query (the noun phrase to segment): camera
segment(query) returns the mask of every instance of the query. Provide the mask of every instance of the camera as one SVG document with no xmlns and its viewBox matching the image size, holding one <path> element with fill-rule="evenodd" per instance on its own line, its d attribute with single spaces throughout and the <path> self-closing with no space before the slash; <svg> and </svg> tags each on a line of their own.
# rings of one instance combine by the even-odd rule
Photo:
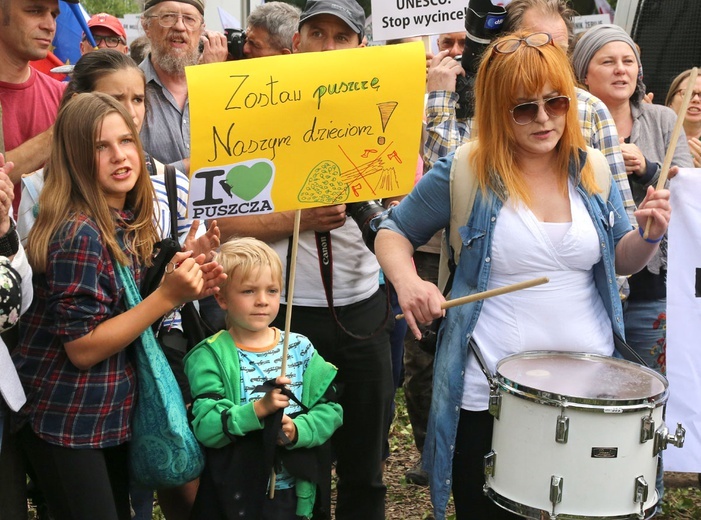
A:
<svg viewBox="0 0 701 520">
<path fill-rule="evenodd" d="M 384 212 L 385 208 L 376 200 L 363 201 L 365 202 L 346 203 L 346 212 L 356 223 L 361 231 L 364 242 L 371 251 L 374 252 L 374 241 L 377 231 L 375 227 L 370 225 L 371 221 Z"/>
<path fill-rule="evenodd" d="M 246 34 L 244 30 L 238 29 L 226 28 L 224 30 L 227 42 L 228 52 L 232 60 L 239 60 L 244 58 L 243 48 L 246 41 Z"/>
<path fill-rule="evenodd" d="M 460 58 L 461 65 L 465 72 L 465 76 L 458 76 L 456 83 L 456 91 L 459 97 L 458 106 L 455 114 L 460 118 L 470 118 L 474 116 L 474 81 L 482 54 L 491 42 L 501 31 L 506 14 L 504 6 L 494 6 L 490 0 L 469 0 L 465 21 L 466 37 L 464 51 Z"/>
</svg>

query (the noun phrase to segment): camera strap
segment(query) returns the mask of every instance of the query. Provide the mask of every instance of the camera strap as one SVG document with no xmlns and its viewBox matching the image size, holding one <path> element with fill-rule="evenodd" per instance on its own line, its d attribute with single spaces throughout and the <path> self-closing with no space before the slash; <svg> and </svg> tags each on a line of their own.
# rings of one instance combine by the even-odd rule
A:
<svg viewBox="0 0 701 520">
<path fill-rule="evenodd" d="M 322 281 L 329 310 L 330 310 L 335 322 L 344 333 L 353 338 L 359 340 L 366 340 L 375 336 L 385 328 L 391 314 L 391 306 L 390 302 L 388 284 L 386 283 L 387 292 L 386 299 L 387 305 L 385 317 L 382 322 L 373 332 L 368 335 L 358 335 L 348 330 L 339 320 L 334 306 L 333 293 L 333 264 L 331 238 L 331 232 L 315 232 L 315 238 Z"/>
</svg>

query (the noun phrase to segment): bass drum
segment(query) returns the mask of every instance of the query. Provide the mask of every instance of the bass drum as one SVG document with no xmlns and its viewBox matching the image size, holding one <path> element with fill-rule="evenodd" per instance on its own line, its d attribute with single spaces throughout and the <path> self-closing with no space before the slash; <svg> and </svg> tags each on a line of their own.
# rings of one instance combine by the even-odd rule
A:
<svg viewBox="0 0 701 520">
<path fill-rule="evenodd" d="M 683 444 L 683 430 L 680 425 L 676 437 L 670 436 L 663 422 L 663 406 L 669 396 L 667 379 L 652 370 L 627 361 L 596 355 L 541 351 L 509 356 L 498 363 L 495 388 L 491 399 L 490 410 L 495 417 L 491 452 L 485 456 L 485 493 L 500 506 L 526 518 L 558 520 L 571 519 L 642 519 L 651 515 L 658 500 L 655 484 L 658 454 L 668 443 Z"/>
</svg>

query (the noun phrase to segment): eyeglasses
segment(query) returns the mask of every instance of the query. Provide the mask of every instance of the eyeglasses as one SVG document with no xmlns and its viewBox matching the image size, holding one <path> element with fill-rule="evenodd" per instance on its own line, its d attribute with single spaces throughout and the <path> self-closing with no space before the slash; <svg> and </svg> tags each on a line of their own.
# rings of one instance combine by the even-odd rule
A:
<svg viewBox="0 0 701 520">
<path fill-rule="evenodd" d="M 126 44 L 121 37 L 115 36 L 99 36 L 93 35 L 95 42 L 95 46 L 99 47 L 102 42 L 104 42 L 104 45 L 108 48 L 114 48 L 121 44 Z M 87 41 L 87 38 L 83 38 L 83 41 Z"/>
<path fill-rule="evenodd" d="M 492 49 L 492 53 L 509 54 L 516 52 L 520 48 L 522 43 L 529 47 L 540 47 L 550 43 L 554 45 L 552 37 L 549 33 L 541 32 L 534 33 L 524 38 L 510 38 L 499 41 Z"/>
<path fill-rule="evenodd" d="M 519 125 L 526 125 L 532 122 L 537 118 L 541 103 L 549 117 L 560 117 L 566 114 L 569 109 L 571 99 L 567 96 L 556 96 L 539 101 L 535 101 L 519 104 L 509 110 L 515 123 Z"/>
<path fill-rule="evenodd" d="M 694 96 L 698 96 L 701 101 L 701 91 L 692 91 L 692 93 L 689 100 L 693 100 Z M 678 89 L 675 94 L 680 94 L 682 98 L 686 95 L 686 89 Z"/>
<path fill-rule="evenodd" d="M 201 19 L 190 15 L 178 13 L 163 13 L 158 15 L 150 15 L 146 18 L 157 18 L 161 27 L 168 28 L 172 27 L 177 24 L 178 20 L 181 19 L 187 30 L 192 31 L 200 27 L 203 23 Z"/>
</svg>

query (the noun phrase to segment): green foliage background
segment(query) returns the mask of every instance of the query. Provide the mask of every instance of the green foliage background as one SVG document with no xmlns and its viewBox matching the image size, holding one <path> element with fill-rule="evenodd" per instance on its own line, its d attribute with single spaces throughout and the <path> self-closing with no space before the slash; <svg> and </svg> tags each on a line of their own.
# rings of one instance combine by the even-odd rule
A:
<svg viewBox="0 0 701 520">
<path fill-rule="evenodd" d="M 134 0 L 81 0 L 82 5 L 90 15 L 104 12 L 111 14 L 117 17 L 122 17 L 126 14 L 131 13 L 139 13 L 142 9 L 141 3 Z"/>
</svg>

